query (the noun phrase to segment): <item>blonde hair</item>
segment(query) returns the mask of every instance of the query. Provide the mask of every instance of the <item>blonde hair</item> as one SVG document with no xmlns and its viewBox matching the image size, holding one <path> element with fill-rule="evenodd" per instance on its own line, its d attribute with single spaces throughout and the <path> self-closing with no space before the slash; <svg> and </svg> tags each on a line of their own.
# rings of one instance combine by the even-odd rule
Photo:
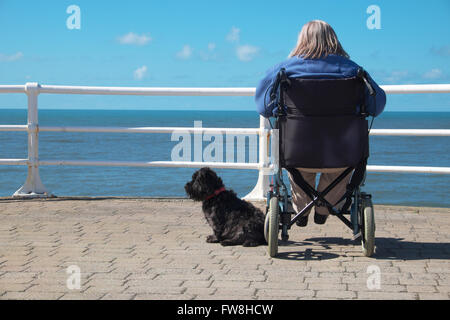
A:
<svg viewBox="0 0 450 320">
<path fill-rule="evenodd" d="M 331 54 L 335 54 L 349 58 L 349 55 L 345 51 L 339 41 L 336 34 L 331 26 L 324 21 L 318 20 L 314 20 L 305 24 L 299 33 L 297 45 L 290 53 L 289 57 L 300 56 L 305 59 L 313 59 L 324 58 Z"/>
</svg>

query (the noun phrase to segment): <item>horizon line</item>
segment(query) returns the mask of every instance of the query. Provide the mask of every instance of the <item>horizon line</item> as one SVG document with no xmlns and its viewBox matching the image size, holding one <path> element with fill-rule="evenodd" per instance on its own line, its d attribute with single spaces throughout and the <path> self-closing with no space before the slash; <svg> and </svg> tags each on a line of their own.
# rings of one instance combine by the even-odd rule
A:
<svg viewBox="0 0 450 320">
<path fill-rule="evenodd" d="M 48 108 L 42 107 L 44 108 L 38 108 L 38 110 L 66 111 L 208 111 L 223 111 L 230 112 L 228 111 L 239 112 L 253 112 L 257 113 L 256 108 L 253 110 L 231 109 L 184 109 L 180 108 L 170 109 L 172 108 L 164 109 L 141 109 L 105 108 L 51 108 L 53 107 Z M 434 113 L 450 113 L 450 110 L 386 110 L 382 113 L 401 112 L 412 112 L 423 113 L 427 112 Z M 0 105 L 0 110 L 27 110 L 27 106 L 23 107 L 1 107 Z"/>
</svg>

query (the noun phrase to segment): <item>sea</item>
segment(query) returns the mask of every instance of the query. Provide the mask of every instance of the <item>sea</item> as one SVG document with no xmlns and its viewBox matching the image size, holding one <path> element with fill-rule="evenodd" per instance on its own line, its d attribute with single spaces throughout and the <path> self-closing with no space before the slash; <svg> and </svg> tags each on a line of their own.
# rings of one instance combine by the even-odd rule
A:
<svg viewBox="0 0 450 320">
<path fill-rule="evenodd" d="M 40 132 L 39 137 L 39 160 L 92 160 L 115 161 L 170 161 L 177 157 L 194 161 L 194 157 L 218 161 L 241 161 L 239 154 L 245 152 L 245 162 L 255 162 L 257 155 L 256 149 L 251 147 L 253 139 L 248 138 L 243 149 L 239 147 L 239 140 L 233 140 L 235 151 L 233 156 L 227 155 L 226 142 L 232 139 L 207 136 L 198 138 L 165 134 L 143 133 L 82 133 Z M 115 196 L 138 197 L 186 197 L 184 186 L 191 177 L 196 168 L 54 166 L 40 166 L 41 181 L 51 193 L 57 196 Z M 39 113 L 39 126 L 171 127 L 191 127 L 195 126 L 210 127 L 259 128 L 259 115 L 252 111 L 213 111 L 111 110 L 59 110 L 41 109 Z M 368 172 L 363 191 L 372 194 L 374 204 L 440 207 L 450 207 L 450 175 L 414 173 L 380 173 Z M 422 166 L 450 167 L 450 137 L 415 137 L 371 136 L 369 165 Z M 450 112 L 385 112 L 374 120 L 372 128 L 387 129 L 450 129 Z M 241 197 L 249 193 L 257 182 L 258 174 L 257 170 L 227 169 L 216 169 L 227 188 L 232 189 Z M 27 134 L 23 132 L 0 132 L 0 159 L 27 158 Z M 27 166 L 10 166 L 0 165 L 0 197 L 10 197 L 26 180 Z M 0 124 L 27 124 L 27 111 L 23 109 L 0 109 Z"/>
</svg>

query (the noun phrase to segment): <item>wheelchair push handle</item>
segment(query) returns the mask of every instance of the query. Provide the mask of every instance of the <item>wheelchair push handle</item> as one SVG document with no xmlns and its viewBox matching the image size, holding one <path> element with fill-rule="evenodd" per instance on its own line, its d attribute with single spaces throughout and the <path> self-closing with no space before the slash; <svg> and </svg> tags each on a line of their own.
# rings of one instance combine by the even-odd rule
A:
<svg viewBox="0 0 450 320">
<path fill-rule="evenodd" d="M 272 88 L 270 95 L 271 100 L 272 100 L 276 99 L 276 95 L 277 91 L 281 85 L 287 84 L 290 85 L 290 81 L 287 76 L 285 68 L 281 68 L 279 72 L 278 73 Z"/>
<path fill-rule="evenodd" d="M 357 76 L 363 80 L 365 84 L 368 89 L 370 96 L 374 96 L 375 95 L 375 91 L 372 86 L 367 79 L 367 73 L 364 69 L 360 68 L 359 68 L 357 72 Z"/>
<path fill-rule="evenodd" d="M 275 103 L 277 105 L 277 109 L 276 116 L 277 117 L 284 114 L 283 110 L 284 106 L 284 97 L 282 93 L 282 91 L 285 87 L 290 85 L 291 82 L 287 76 L 285 68 L 281 68 L 276 77 L 275 81 L 273 85 L 270 93 L 270 97 L 271 103 Z M 280 92 L 278 98 L 277 96 L 277 92 Z"/>
</svg>

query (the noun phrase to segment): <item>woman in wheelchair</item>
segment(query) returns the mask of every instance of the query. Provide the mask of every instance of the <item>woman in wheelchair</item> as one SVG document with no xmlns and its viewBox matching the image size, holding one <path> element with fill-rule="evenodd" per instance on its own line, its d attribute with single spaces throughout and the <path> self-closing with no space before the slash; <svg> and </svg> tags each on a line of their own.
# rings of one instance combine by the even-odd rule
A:
<svg viewBox="0 0 450 320">
<path fill-rule="evenodd" d="M 257 86 L 255 98 L 258 112 L 266 118 L 275 117 L 279 138 L 278 162 L 280 170 L 274 175 L 275 181 L 271 191 L 268 196 L 268 213 L 274 215 L 271 223 L 266 218 L 266 227 L 270 256 L 277 254 L 278 230 L 282 229 L 282 240 L 288 240 L 287 231 L 294 222 L 300 226 L 307 226 L 309 210 L 315 208 L 314 222 L 318 224 L 324 224 L 329 214 L 334 214 L 353 230 L 355 237 L 362 235 L 364 253 L 370 256 L 373 252 L 373 239 L 368 239 L 374 231 L 373 212 L 370 196 L 360 192 L 359 188 L 362 183 L 369 153 L 367 116 L 376 117 L 383 111 L 386 103 L 386 94 L 361 67 L 351 60 L 343 48 L 331 26 L 324 21 L 314 20 L 304 25 L 299 35 L 297 44 L 286 60 L 271 68 Z M 281 168 L 285 168 L 288 172 L 291 187 L 292 201 L 282 192 L 285 188 L 282 179 Z M 342 217 L 352 205 L 351 222 Z M 292 202 L 295 218 L 291 220 L 288 208 Z M 315 190 L 316 176 L 320 172 L 320 180 Z M 270 224 L 277 235 L 269 235 Z M 365 217 L 364 211 L 368 212 L 373 217 Z M 272 197 L 275 205 L 271 206 Z"/>
</svg>

